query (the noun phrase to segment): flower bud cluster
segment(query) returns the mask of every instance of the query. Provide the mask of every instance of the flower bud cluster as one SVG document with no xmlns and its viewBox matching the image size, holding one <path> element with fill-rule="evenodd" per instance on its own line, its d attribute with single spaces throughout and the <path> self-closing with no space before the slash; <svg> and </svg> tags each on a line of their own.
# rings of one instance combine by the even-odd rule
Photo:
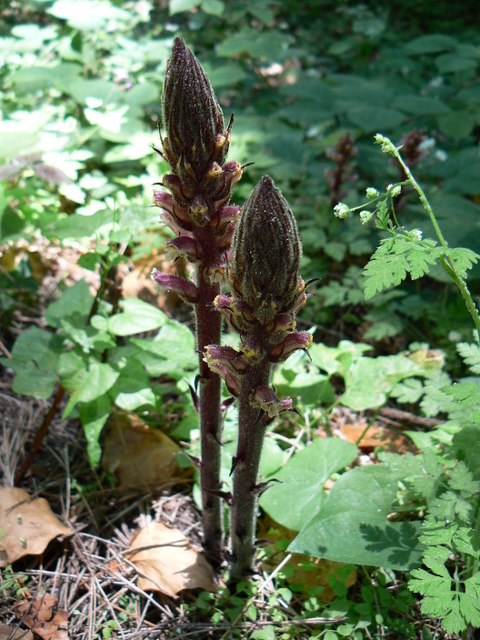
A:
<svg viewBox="0 0 480 640">
<path fill-rule="evenodd" d="M 178 236 L 167 243 L 167 257 L 174 259 L 184 257 L 193 264 L 203 263 L 206 267 L 203 271 L 205 277 L 213 283 L 220 281 L 225 273 L 225 253 L 229 249 L 240 208 L 229 204 L 233 187 L 242 178 L 242 166 L 236 161 L 226 162 L 233 119 L 225 130 L 223 113 L 203 68 L 181 38 L 176 38 L 167 66 L 163 95 L 163 120 L 166 136 L 162 138 L 163 150 L 155 149 L 170 166 L 171 172 L 163 177 L 162 184 L 170 193 L 163 191 L 154 191 L 154 204 L 162 210 L 161 216 L 164 223 Z M 160 288 L 167 288 L 167 284 L 175 286 L 173 290 L 179 292 L 179 282 L 173 283 L 156 270 L 151 277 Z M 185 292 L 180 292 L 185 300 L 192 302 L 193 296 L 190 287 L 185 286 Z"/>
<path fill-rule="evenodd" d="M 255 188 L 245 204 L 234 234 L 232 245 L 232 257 L 228 274 L 232 292 L 218 295 L 214 303 L 216 309 L 225 316 L 230 326 L 241 336 L 241 348 L 238 352 L 230 347 L 209 346 L 206 351 L 205 358 L 211 368 L 224 378 L 231 393 L 237 395 L 242 383 L 253 367 L 264 366 L 270 371 L 276 363 L 283 361 L 296 350 L 306 350 L 312 342 L 312 335 L 306 332 L 296 332 L 295 315 L 306 300 L 306 286 L 298 272 L 302 249 L 295 220 L 286 200 L 269 177 L 264 177 Z M 252 405 L 261 408 L 267 420 L 272 419 L 279 413 L 291 408 L 291 400 L 279 400 L 268 386 L 262 385 L 255 390 L 250 400 Z"/>
</svg>

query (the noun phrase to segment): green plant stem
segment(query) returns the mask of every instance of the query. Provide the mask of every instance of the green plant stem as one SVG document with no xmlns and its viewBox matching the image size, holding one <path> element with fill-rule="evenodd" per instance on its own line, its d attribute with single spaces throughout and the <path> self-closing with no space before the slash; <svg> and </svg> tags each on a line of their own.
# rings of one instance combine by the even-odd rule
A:
<svg viewBox="0 0 480 640">
<path fill-rule="evenodd" d="M 448 259 L 444 257 L 441 259 L 441 263 L 446 272 L 448 273 L 458 288 L 464 301 L 465 305 L 473 320 L 479 338 L 480 340 L 480 316 L 477 308 L 466 283 L 464 279 L 457 274 L 454 267 Z"/>
<path fill-rule="evenodd" d="M 258 387 L 264 385 L 268 385 L 272 366 L 265 356 L 250 366 L 242 377 L 242 382 L 238 402 L 238 420 L 239 428 L 237 450 L 235 461 L 233 491 L 233 504 L 231 508 L 231 538 L 232 558 L 230 566 L 230 582 L 235 584 L 251 572 L 254 557 L 255 529 L 258 494 L 256 487 L 262 447 L 267 425 L 263 414 L 259 408 L 252 406 L 252 397 Z"/>
<path fill-rule="evenodd" d="M 480 315 L 471 295 L 466 282 L 458 274 L 452 261 L 447 257 L 442 257 L 441 262 L 442 266 L 452 279 L 460 291 L 468 311 L 473 320 L 480 340 Z M 445 239 L 439 226 L 432 208 L 425 193 L 414 177 L 409 168 L 405 163 L 398 150 L 395 147 L 395 156 L 404 170 L 408 180 L 419 196 L 421 202 L 428 214 L 440 244 L 448 251 L 449 249 L 448 244 Z"/>
<path fill-rule="evenodd" d="M 197 227 L 196 236 L 205 257 L 197 266 L 196 277 L 199 301 L 195 306 L 197 339 L 197 346 L 199 353 L 199 367 L 200 383 L 199 406 L 201 445 L 200 485 L 202 490 L 204 547 L 210 563 L 217 569 L 221 563 L 222 538 L 221 501 L 219 497 L 210 492 L 220 490 L 221 447 L 222 427 L 220 410 L 221 396 L 221 378 L 210 370 L 203 358 L 205 347 L 210 344 L 220 344 L 222 316 L 213 309 L 213 301 L 220 292 L 220 285 L 211 283 L 208 277 L 208 270 L 217 258 L 215 245 L 210 232 Z"/>
</svg>

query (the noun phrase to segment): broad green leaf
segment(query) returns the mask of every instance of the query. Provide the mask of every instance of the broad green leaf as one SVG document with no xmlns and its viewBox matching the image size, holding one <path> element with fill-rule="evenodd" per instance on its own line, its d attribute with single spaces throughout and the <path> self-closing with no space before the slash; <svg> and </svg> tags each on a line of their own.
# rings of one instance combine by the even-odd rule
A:
<svg viewBox="0 0 480 640">
<path fill-rule="evenodd" d="M 221 16 L 224 12 L 225 8 L 225 3 L 220 0 L 203 0 L 201 3 L 201 8 L 205 13 L 217 16 Z"/>
<path fill-rule="evenodd" d="M 101 363 L 94 359 L 90 359 L 88 363 L 88 369 L 79 369 L 76 375 L 69 379 L 69 384 L 71 396 L 67 405 L 64 411 L 63 418 L 68 417 L 75 406 L 79 403 L 88 403 L 97 400 L 106 394 L 112 387 L 120 375 L 120 372 L 107 363 Z"/>
<path fill-rule="evenodd" d="M 39 368 L 37 364 L 33 361 L 28 361 L 18 368 L 12 384 L 12 390 L 16 393 L 42 399 L 48 399 L 53 393 L 58 377 L 53 371 L 45 371 Z"/>
<path fill-rule="evenodd" d="M 247 75 L 243 67 L 238 63 L 233 61 L 215 68 L 205 64 L 204 66 L 211 83 L 214 88 L 218 88 L 227 86 L 230 87 L 234 84 L 243 80 L 247 77 Z"/>
<path fill-rule="evenodd" d="M 267 434 L 263 442 L 259 472 L 262 477 L 270 476 L 278 471 L 281 467 L 287 453 L 279 446 L 275 438 L 268 433 Z"/>
<path fill-rule="evenodd" d="M 386 402 L 387 398 L 395 386 L 401 381 L 412 376 L 418 376 L 423 374 L 421 367 L 409 358 L 401 355 L 381 356 L 374 358 L 361 357 L 357 360 L 345 378 L 346 392 L 339 398 L 342 404 L 358 411 L 381 406 Z"/>
<path fill-rule="evenodd" d="M 134 359 L 129 359 L 120 373 L 120 375 L 110 392 L 117 406 L 128 411 L 133 411 L 146 406 L 155 407 L 155 395 L 151 387 L 150 380 L 145 370 L 138 360 Z"/>
<path fill-rule="evenodd" d="M 39 136 L 34 132 L 30 133 L 26 131 L 2 131 L 2 127 L 0 125 L 0 135 L 2 142 L 0 146 L 0 158 L 8 160 L 22 154 L 30 153 L 36 148 L 39 141 Z"/>
<path fill-rule="evenodd" d="M 418 541 L 419 522 L 388 522 L 387 517 L 397 493 L 397 481 L 387 469 L 377 465 L 357 468 L 344 474 L 335 482 L 319 512 L 301 531 L 287 549 L 292 552 L 305 554 L 345 563 L 349 563 L 403 570 L 407 570 L 420 566 L 423 548 Z"/>
<path fill-rule="evenodd" d="M 404 95 L 396 98 L 393 104 L 394 107 L 403 111 L 409 114 L 422 116 L 433 115 L 442 115 L 449 114 L 451 110 L 446 104 L 437 99 L 413 95 Z"/>
<path fill-rule="evenodd" d="M 116 83 L 100 79 L 93 79 L 85 80 L 83 79 L 72 82 L 69 88 L 69 94 L 81 104 L 86 104 L 89 98 L 96 98 L 105 107 L 110 104 L 118 104 L 122 93 L 121 87 Z"/>
<path fill-rule="evenodd" d="M 139 132 L 133 136 L 130 144 L 122 145 L 117 145 L 106 153 L 103 158 L 104 162 L 111 163 L 139 160 L 151 155 L 151 151 L 152 135 L 143 132 Z"/>
<path fill-rule="evenodd" d="M 286 33 L 274 30 L 266 31 L 261 31 L 248 27 L 243 27 L 240 31 L 231 36 L 226 38 L 220 45 L 217 50 L 218 56 L 230 57 L 234 57 L 243 53 L 255 58 L 259 58 L 268 61 L 278 61 L 283 59 L 288 49 L 291 39 Z"/>
<path fill-rule="evenodd" d="M 170 15 L 174 15 L 174 14 L 183 12 L 188 11 L 200 5 L 201 0 L 169 0 L 169 11 Z"/>
<path fill-rule="evenodd" d="M 56 239 L 77 238 L 88 238 L 113 225 L 114 217 L 114 213 L 108 209 L 103 209 L 90 216 L 77 214 L 73 214 L 65 218 L 57 220 L 42 226 L 42 232 L 48 237 L 55 237 Z"/>
<path fill-rule="evenodd" d="M 11 29 L 11 34 L 19 39 L 27 41 L 28 49 L 23 49 L 33 51 L 41 47 L 44 42 L 54 39 L 57 35 L 58 29 L 57 25 L 51 25 L 43 27 L 40 27 L 36 24 L 22 24 L 15 26 Z"/>
<path fill-rule="evenodd" d="M 159 87 L 155 84 L 149 81 L 145 81 L 134 86 L 130 89 L 122 94 L 121 98 L 127 105 L 134 106 L 142 106 L 155 103 L 159 100 Z"/>
<path fill-rule="evenodd" d="M 466 71 L 474 71 L 478 65 L 478 61 L 472 59 L 459 54 L 445 54 L 437 57 L 435 62 L 440 73 L 456 73 Z"/>
<path fill-rule="evenodd" d="M 452 37 L 445 35 L 434 34 L 430 35 L 425 35 L 414 39 L 407 43 L 404 48 L 408 54 L 432 54 L 455 49 L 457 45 L 457 41 Z"/>
<path fill-rule="evenodd" d="M 362 107 L 356 107 L 349 111 L 347 115 L 350 122 L 360 128 L 366 133 L 371 133 L 379 131 L 387 131 L 400 125 L 405 119 L 405 115 L 396 109 L 384 107 L 364 106 Z"/>
<path fill-rule="evenodd" d="M 354 361 L 373 348 L 369 345 L 358 343 L 354 343 L 343 339 L 336 347 L 329 347 L 321 343 L 313 343 L 309 349 L 309 351 L 313 364 L 330 375 L 337 374 L 345 377 Z"/>
<path fill-rule="evenodd" d="M 91 402 L 82 404 L 79 411 L 80 419 L 84 429 L 87 442 L 87 452 L 91 466 L 96 467 L 100 461 L 102 452 L 99 440 L 102 430 L 110 414 L 111 406 L 111 399 L 107 396 L 103 396 Z"/>
<path fill-rule="evenodd" d="M 305 405 L 316 405 L 319 403 L 328 404 L 334 401 L 334 390 L 326 375 L 318 373 L 303 371 L 298 372 L 292 380 L 283 375 L 283 369 L 278 369 L 274 375 L 274 384 L 275 388 L 280 395 L 289 395 L 293 397 L 299 396 Z"/>
<path fill-rule="evenodd" d="M 111 30 L 114 22 L 127 22 L 130 18 L 130 12 L 116 7 L 107 0 L 56 0 L 52 6 L 48 9 L 48 13 L 56 17 L 67 21 L 70 27 L 84 31 L 91 31 L 103 29 L 109 24 Z"/>
<path fill-rule="evenodd" d="M 55 383 L 58 379 L 58 369 L 59 349 L 60 345 L 55 343 L 55 336 L 51 333 L 31 326 L 17 338 L 11 353 L 12 358 L 8 360 L 3 360 L 3 364 L 14 370 L 16 374 L 13 383 L 13 390 L 17 393 L 43 399 L 48 398 L 53 392 Z"/>
<path fill-rule="evenodd" d="M 260 506 L 271 517 L 280 524 L 294 531 L 298 531 L 317 514 L 325 496 L 323 486 L 332 474 L 348 466 L 357 457 L 357 450 L 356 446 L 340 439 L 328 438 L 317 440 L 311 445 L 295 453 L 291 459 L 274 476 L 281 484 L 272 483 L 260 500 Z"/>
<path fill-rule="evenodd" d="M 113 315 L 108 321 L 107 328 L 113 334 L 119 336 L 126 336 L 153 330 L 158 328 L 165 324 L 167 317 L 164 313 L 156 307 L 141 300 L 136 298 L 125 298 L 121 304 L 122 312 Z"/>
<path fill-rule="evenodd" d="M 167 373 L 173 377 L 183 377 L 186 371 L 195 370 L 198 366 L 198 356 L 195 352 L 195 343 L 193 334 L 184 324 L 171 320 L 167 320 L 154 339 L 132 339 L 131 343 L 137 346 L 145 354 L 139 354 L 138 358 L 146 368 L 150 375 L 156 376 Z"/>
<path fill-rule="evenodd" d="M 71 287 L 67 288 L 61 295 L 59 299 L 49 305 L 45 313 L 45 319 L 51 327 L 58 328 L 62 326 L 62 320 L 74 316 L 86 319 L 90 313 L 94 298 L 87 284 L 83 279 Z"/>
<path fill-rule="evenodd" d="M 456 140 L 461 140 L 467 137 L 472 131 L 475 125 L 475 120 L 472 114 L 465 110 L 463 111 L 456 111 L 445 116 L 441 116 L 438 120 L 441 131 L 445 134 L 452 137 Z"/>
</svg>

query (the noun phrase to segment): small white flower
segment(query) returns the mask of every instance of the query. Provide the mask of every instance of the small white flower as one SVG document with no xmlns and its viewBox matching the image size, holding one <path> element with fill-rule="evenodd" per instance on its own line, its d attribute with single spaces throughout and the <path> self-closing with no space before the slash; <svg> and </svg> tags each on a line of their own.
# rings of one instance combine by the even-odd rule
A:
<svg viewBox="0 0 480 640">
<path fill-rule="evenodd" d="M 366 197 L 370 200 L 372 200 L 379 196 L 379 192 L 377 189 L 370 187 L 366 189 Z"/>
<path fill-rule="evenodd" d="M 436 142 L 435 138 L 430 137 L 422 141 L 419 145 L 419 149 L 423 151 L 428 151 L 432 150 L 435 146 Z"/>
<path fill-rule="evenodd" d="M 359 215 L 360 216 L 360 220 L 362 225 L 368 224 L 371 220 L 373 216 L 373 213 L 367 210 L 362 210 Z"/>
<path fill-rule="evenodd" d="M 401 192 L 401 185 L 397 185 L 389 184 L 387 188 L 387 192 L 389 196 L 393 198 L 398 196 Z"/>
<path fill-rule="evenodd" d="M 410 237 L 414 240 L 416 240 L 421 241 L 423 237 L 423 232 L 419 229 L 414 229 L 409 232 Z"/>
<path fill-rule="evenodd" d="M 436 151 L 435 154 L 436 159 L 437 159 L 442 162 L 446 161 L 448 158 L 448 154 L 443 150 L 440 149 Z"/>
<path fill-rule="evenodd" d="M 344 203 L 338 203 L 334 208 L 334 215 L 338 218 L 343 219 L 347 218 L 348 215 L 350 211 L 350 208 Z"/>
<path fill-rule="evenodd" d="M 381 145 L 381 149 L 383 153 L 389 154 L 393 156 L 395 155 L 396 149 L 392 142 L 386 137 L 380 134 L 376 134 L 374 137 L 376 143 Z"/>
</svg>

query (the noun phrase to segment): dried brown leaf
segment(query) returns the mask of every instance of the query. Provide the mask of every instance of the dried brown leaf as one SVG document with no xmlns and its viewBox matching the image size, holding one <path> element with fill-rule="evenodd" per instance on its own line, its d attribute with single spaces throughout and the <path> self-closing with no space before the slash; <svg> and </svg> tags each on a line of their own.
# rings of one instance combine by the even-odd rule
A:
<svg viewBox="0 0 480 640">
<path fill-rule="evenodd" d="M 161 431 L 146 424 L 137 419 L 133 419 L 126 416 L 114 416 L 106 441 L 102 462 L 104 468 L 117 476 L 118 481 L 121 486 L 134 486 L 150 484 L 161 484 L 173 477 L 179 476 L 180 472 L 177 462 L 177 456 L 181 448 Z"/>
<path fill-rule="evenodd" d="M 17 617 L 22 618 L 23 623 L 32 629 L 34 633 L 44 640 L 68 640 L 68 615 L 66 611 L 60 609 L 53 615 L 58 602 L 58 598 L 46 592 L 45 594 L 33 601 L 23 600 L 18 602 L 15 606 L 15 613 Z"/>
<path fill-rule="evenodd" d="M 0 640 L 34 640 L 34 637 L 31 631 L 19 629 L 15 626 L 3 624 L 0 624 Z"/>
<path fill-rule="evenodd" d="M 68 527 L 64 526 L 52 512 L 47 501 L 41 498 L 31 499 L 27 492 L 19 488 L 0 488 L 0 529 L 4 533 L 0 540 L 0 568 L 4 567 L 27 555 L 37 555 L 43 553 L 50 541 L 59 536 L 71 535 L 72 531 Z"/>
<path fill-rule="evenodd" d="M 138 580 L 138 586 L 142 589 L 150 591 L 159 591 L 174 598 L 181 590 L 199 588 L 209 591 L 216 591 L 213 581 L 213 570 L 205 558 L 193 549 L 186 538 L 178 529 L 169 527 L 159 522 L 153 522 L 138 532 L 131 541 L 131 548 L 126 557 L 135 564 L 139 575 Z"/>
</svg>

